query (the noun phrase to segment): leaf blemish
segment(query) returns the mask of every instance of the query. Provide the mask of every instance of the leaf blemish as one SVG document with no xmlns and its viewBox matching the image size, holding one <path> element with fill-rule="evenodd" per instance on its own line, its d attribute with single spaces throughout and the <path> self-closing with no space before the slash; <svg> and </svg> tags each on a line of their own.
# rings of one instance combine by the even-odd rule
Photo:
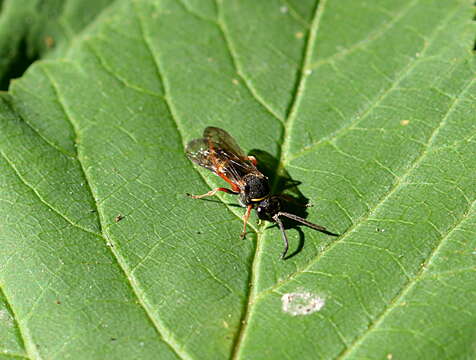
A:
<svg viewBox="0 0 476 360">
<path fill-rule="evenodd" d="M 282 305 L 282 311 L 294 316 L 303 315 L 308 315 L 320 310 L 324 307 L 325 303 L 325 299 L 315 294 L 308 292 L 297 292 L 293 293 L 289 293 L 285 294 L 281 297 Z"/>
</svg>

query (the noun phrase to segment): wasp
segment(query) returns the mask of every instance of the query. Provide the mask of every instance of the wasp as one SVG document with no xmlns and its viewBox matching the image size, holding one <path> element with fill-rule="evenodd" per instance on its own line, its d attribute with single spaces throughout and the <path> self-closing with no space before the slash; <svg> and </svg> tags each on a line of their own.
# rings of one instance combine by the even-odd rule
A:
<svg viewBox="0 0 476 360">
<path fill-rule="evenodd" d="M 252 210 L 255 209 L 259 219 L 277 223 L 280 229 L 285 248 L 280 258 L 285 259 L 289 245 L 282 218 L 289 218 L 315 230 L 331 234 L 325 227 L 309 222 L 294 214 L 282 211 L 281 196 L 271 194 L 268 178 L 257 169 L 257 159 L 252 156 L 247 156 L 230 134 L 224 130 L 216 127 L 208 127 L 204 129 L 203 137 L 190 141 L 186 147 L 186 155 L 193 162 L 213 172 L 229 184 L 230 188 L 219 187 L 201 195 L 186 194 L 195 200 L 214 195 L 219 191 L 239 196 L 239 202 L 246 210 L 243 219 L 243 229 L 240 236 L 243 240 L 246 233 L 246 227 Z"/>
</svg>

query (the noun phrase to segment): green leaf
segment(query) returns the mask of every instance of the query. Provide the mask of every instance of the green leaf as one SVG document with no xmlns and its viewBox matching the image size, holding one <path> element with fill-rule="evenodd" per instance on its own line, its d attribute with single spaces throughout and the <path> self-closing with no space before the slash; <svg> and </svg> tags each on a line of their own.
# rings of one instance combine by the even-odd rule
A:
<svg viewBox="0 0 476 360">
<path fill-rule="evenodd" d="M 359 1 L 250 1 L 89 1 L 82 21 L 79 2 L 69 1 L 71 23 L 81 24 L 57 50 L 48 51 L 0 96 L 0 357 L 38 359 L 332 359 L 468 359 L 476 357 L 476 235 L 476 63 L 472 52 L 475 30 L 471 0 Z M 246 151 L 257 150 L 277 159 L 278 170 L 300 182 L 299 191 L 312 202 L 307 219 L 340 234 L 336 238 L 301 226 L 287 230 L 293 256 L 281 261 L 282 241 L 278 228 L 251 220 L 246 240 L 240 241 L 243 209 L 233 206 L 237 197 L 219 194 L 216 201 L 191 200 L 185 193 L 204 193 L 225 182 L 206 170 L 197 168 L 184 155 L 184 145 L 211 124 L 228 130 Z M 0 26 L 0 39 L 7 39 L 10 29 Z M 56 1 L 40 1 L 51 10 Z"/>
</svg>

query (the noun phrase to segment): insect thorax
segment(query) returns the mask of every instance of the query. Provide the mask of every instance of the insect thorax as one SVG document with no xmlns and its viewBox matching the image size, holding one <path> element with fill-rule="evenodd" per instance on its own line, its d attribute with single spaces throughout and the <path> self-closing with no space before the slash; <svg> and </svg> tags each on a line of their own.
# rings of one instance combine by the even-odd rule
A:
<svg viewBox="0 0 476 360">
<path fill-rule="evenodd" d="M 245 185 L 244 191 L 240 192 L 240 199 L 243 204 L 247 205 L 258 202 L 269 196 L 269 188 L 268 179 L 264 175 L 250 174 L 246 174 L 243 178 Z"/>
</svg>

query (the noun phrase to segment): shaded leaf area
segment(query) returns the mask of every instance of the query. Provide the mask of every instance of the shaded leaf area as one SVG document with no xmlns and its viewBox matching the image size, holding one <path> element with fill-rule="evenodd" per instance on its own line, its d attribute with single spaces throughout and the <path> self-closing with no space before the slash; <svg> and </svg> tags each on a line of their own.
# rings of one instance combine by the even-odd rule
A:
<svg viewBox="0 0 476 360">
<path fill-rule="evenodd" d="M 101 16 L 61 59 L 38 62 L 0 98 L 0 178 L 1 194 L 0 308 L 12 321 L 0 325 L 7 341 L 0 343 L 2 354 L 27 358 L 214 358 L 449 358 L 474 357 L 475 310 L 475 178 L 475 64 L 471 50 L 474 32 L 469 1 L 412 1 L 383 3 L 378 6 L 330 1 L 269 1 L 265 2 L 151 1 L 120 2 Z M 337 239 L 304 228 L 287 231 L 294 251 L 304 235 L 302 251 L 287 261 L 278 260 L 282 249 L 278 228 L 251 222 L 248 239 L 239 241 L 242 209 L 231 206 L 237 199 L 221 194 L 218 202 L 189 200 L 184 193 L 202 193 L 223 182 L 207 171 L 195 168 L 184 156 L 183 146 L 209 125 L 220 126 L 233 134 L 246 151 L 257 149 L 279 160 L 279 169 L 300 182 L 299 191 L 314 204 L 307 218 L 341 234 Z M 313 299 L 317 305 L 306 314 L 282 301 Z"/>
<path fill-rule="evenodd" d="M 77 36 L 88 25 L 111 4 L 115 2 L 114 0 L 96 0 L 92 1 L 76 0 L 51 0 L 47 1 L 39 0 L 20 1 L 14 0 L 6 0 L 1 3 L 0 22 L 0 89 L 4 90 L 8 89 L 10 80 L 21 76 L 31 63 L 40 58 L 55 56 L 59 56 Z"/>
</svg>

